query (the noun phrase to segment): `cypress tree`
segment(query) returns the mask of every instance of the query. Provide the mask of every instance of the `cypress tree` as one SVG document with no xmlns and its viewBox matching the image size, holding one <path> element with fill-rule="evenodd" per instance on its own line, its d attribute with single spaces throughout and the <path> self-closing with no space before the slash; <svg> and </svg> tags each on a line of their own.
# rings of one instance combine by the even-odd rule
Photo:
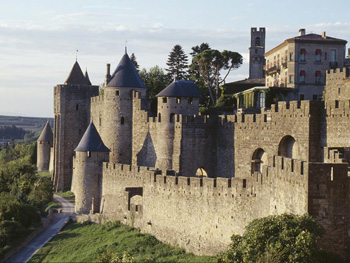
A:
<svg viewBox="0 0 350 263">
<path fill-rule="evenodd" d="M 179 80 L 182 79 L 186 79 L 187 75 L 188 75 L 187 71 L 188 65 L 188 58 L 184 51 L 180 45 L 175 45 L 170 53 L 168 57 L 167 66 L 169 67 L 165 70 L 167 71 L 170 78 L 175 78 Z"/>
</svg>

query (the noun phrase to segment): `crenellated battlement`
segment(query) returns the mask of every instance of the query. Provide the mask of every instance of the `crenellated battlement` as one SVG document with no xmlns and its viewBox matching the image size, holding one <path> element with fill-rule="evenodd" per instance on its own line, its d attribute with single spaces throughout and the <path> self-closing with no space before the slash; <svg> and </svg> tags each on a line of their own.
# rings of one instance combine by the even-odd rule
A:
<svg viewBox="0 0 350 263">
<path fill-rule="evenodd" d="M 350 68 L 337 68 L 335 69 L 327 70 L 326 75 L 326 82 L 328 83 L 332 81 L 341 80 L 342 80 L 346 79 L 350 77 Z"/>
</svg>

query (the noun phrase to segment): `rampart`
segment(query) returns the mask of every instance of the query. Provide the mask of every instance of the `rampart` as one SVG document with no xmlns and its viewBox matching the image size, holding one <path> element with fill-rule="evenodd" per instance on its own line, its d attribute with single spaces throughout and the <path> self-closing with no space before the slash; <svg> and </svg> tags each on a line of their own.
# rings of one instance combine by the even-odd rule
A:
<svg viewBox="0 0 350 263">
<path fill-rule="evenodd" d="M 173 176 L 168 176 L 162 171 L 144 167 L 104 163 L 101 208 L 101 215 L 95 215 L 95 221 L 101 220 L 102 217 L 123 222 L 138 227 L 144 232 L 152 234 L 161 240 L 182 247 L 197 254 L 215 254 L 225 249 L 230 242 L 231 234 L 242 234 L 246 225 L 253 219 L 286 212 L 298 214 L 307 213 L 308 171 L 307 163 L 297 160 L 275 156 L 274 166 L 264 166 L 262 173 L 255 173 L 247 178 L 208 178 Z"/>
</svg>

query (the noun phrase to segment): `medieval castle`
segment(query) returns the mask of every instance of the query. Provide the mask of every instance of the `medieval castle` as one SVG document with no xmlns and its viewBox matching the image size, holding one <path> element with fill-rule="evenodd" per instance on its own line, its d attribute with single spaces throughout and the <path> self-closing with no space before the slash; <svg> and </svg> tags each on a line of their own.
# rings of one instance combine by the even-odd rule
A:
<svg viewBox="0 0 350 263">
<path fill-rule="evenodd" d="M 54 87 L 54 131 L 47 123 L 38 141 L 38 170 L 50 169 L 56 191 L 72 190 L 76 197 L 75 211 L 82 219 L 100 222 L 115 220 L 137 227 L 161 240 L 184 248 L 188 251 L 202 255 L 212 255 L 227 249 L 232 234 L 242 234 L 246 225 L 253 219 L 285 213 L 301 214 L 309 213 L 326 229 L 326 235 L 320 244 L 350 261 L 350 178 L 348 174 L 350 153 L 350 70 L 339 63 L 340 68 L 321 72 L 325 77 L 317 86 L 315 100 L 280 101 L 268 108 L 262 105 L 252 115 L 241 111 L 231 115 L 205 116 L 199 114 L 199 91 L 192 81 L 176 80 L 158 94 L 158 116 L 151 116 L 145 86 L 126 53 L 112 74 L 108 64 L 104 92 L 99 95 L 99 87 L 91 84 L 87 73 L 83 74 L 79 65 L 75 63 L 65 83 Z M 300 52 L 287 51 L 288 61 L 302 81 L 303 91 L 307 88 L 308 78 L 299 74 L 300 66 L 312 67 L 312 63 L 329 63 L 330 54 L 323 50 L 323 45 L 331 50 L 333 42 L 314 34 L 304 34 L 294 44 L 294 50 L 304 49 Z M 252 41 L 251 58 L 258 58 L 251 61 L 250 72 L 251 77 L 261 78 L 265 67 L 268 81 L 272 80 L 272 73 L 284 75 L 283 68 L 272 72 L 270 60 L 266 68 L 263 60 L 265 31 L 254 30 L 252 36 L 259 32 L 259 36 Z M 282 88 L 295 89 L 300 80 L 290 77 L 292 88 L 287 85 Z M 323 84 L 323 100 L 319 100 L 319 86 Z M 344 61 L 346 41 L 342 41 L 344 55 L 337 56 Z M 283 62 L 275 60 L 276 69 Z M 308 54 L 311 61 L 304 61 Z M 308 37 L 303 45 L 302 37 Z"/>
</svg>

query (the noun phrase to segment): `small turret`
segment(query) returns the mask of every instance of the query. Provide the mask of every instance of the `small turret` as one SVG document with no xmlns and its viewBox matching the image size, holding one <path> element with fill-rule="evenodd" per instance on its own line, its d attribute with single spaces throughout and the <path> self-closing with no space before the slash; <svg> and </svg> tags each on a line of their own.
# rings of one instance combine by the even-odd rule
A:
<svg viewBox="0 0 350 263">
<path fill-rule="evenodd" d="M 193 81 L 179 80 L 174 80 L 172 83 L 155 96 L 159 97 L 158 98 L 158 119 L 165 122 L 169 121 L 172 122 L 174 115 L 178 114 L 189 115 L 198 115 L 199 109 L 199 101 L 200 93 L 197 87 Z"/>
<path fill-rule="evenodd" d="M 80 142 L 75 150 L 75 156 L 73 159 L 73 166 L 72 191 L 75 195 L 75 213 L 94 213 L 99 212 L 101 193 L 102 195 L 102 163 L 109 161 L 109 149 L 104 144 L 93 123 L 91 122 L 84 134 Z"/>
<path fill-rule="evenodd" d="M 86 68 L 85 74 L 85 76 L 84 74 L 86 81 L 87 79 L 88 85 L 91 85 L 91 80 L 90 82 L 89 76 Z"/>
<path fill-rule="evenodd" d="M 50 151 L 53 144 L 53 135 L 49 122 L 47 122 L 42 132 L 37 141 L 37 167 L 38 171 L 47 170 L 49 170 L 50 158 Z"/>
</svg>

